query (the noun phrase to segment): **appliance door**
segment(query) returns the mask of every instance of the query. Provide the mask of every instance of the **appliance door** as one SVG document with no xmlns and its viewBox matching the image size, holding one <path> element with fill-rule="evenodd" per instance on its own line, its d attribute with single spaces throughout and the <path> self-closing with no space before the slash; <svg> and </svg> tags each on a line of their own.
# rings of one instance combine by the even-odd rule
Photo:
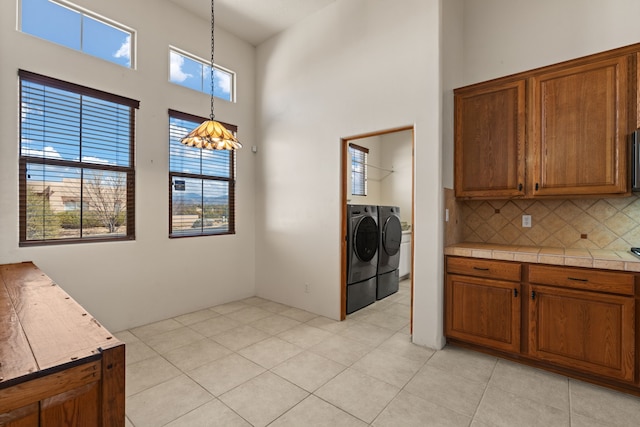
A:
<svg viewBox="0 0 640 427">
<path fill-rule="evenodd" d="M 364 217 L 353 219 L 354 223 L 351 239 L 351 248 L 349 253 L 347 279 L 348 285 L 375 277 L 376 273 L 378 258 L 378 224 L 372 216 L 364 216 Z"/>
<path fill-rule="evenodd" d="M 401 240 L 402 242 L 402 229 L 399 217 L 391 213 L 388 217 L 384 218 L 380 228 L 380 244 L 377 275 L 381 275 L 393 271 L 399 267 Z"/>
<path fill-rule="evenodd" d="M 397 254 L 400 249 L 400 247 L 402 236 L 402 229 L 400 221 L 397 216 L 391 215 L 386 221 L 383 228 L 382 237 L 382 244 L 384 250 L 389 256 L 393 256 Z"/>
<path fill-rule="evenodd" d="M 371 261 L 377 252 L 378 244 L 378 225 L 372 217 L 366 216 L 359 221 L 354 231 L 354 251 L 359 260 L 366 263 Z"/>
</svg>

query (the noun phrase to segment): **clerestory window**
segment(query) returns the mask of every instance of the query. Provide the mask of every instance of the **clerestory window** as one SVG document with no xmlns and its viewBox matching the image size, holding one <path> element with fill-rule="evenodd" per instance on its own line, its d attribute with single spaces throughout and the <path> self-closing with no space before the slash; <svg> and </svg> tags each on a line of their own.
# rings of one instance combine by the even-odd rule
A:
<svg viewBox="0 0 640 427">
<path fill-rule="evenodd" d="M 211 68 L 210 61 L 206 61 L 195 56 L 179 50 L 175 48 L 170 48 L 169 57 L 170 66 L 169 75 L 169 81 L 207 94 L 211 94 Z M 214 64 L 213 83 L 213 95 L 218 98 L 231 102 L 235 101 L 235 73 L 229 70 Z"/>
<path fill-rule="evenodd" d="M 98 15 L 67 1 L 61 0 L 21 0 L 20 19 L 20 27 L 21 31 L 41 38 L 129 68 L 134 68 L 134 61 L 135 31 L 121 24 Z"/>
</svg>

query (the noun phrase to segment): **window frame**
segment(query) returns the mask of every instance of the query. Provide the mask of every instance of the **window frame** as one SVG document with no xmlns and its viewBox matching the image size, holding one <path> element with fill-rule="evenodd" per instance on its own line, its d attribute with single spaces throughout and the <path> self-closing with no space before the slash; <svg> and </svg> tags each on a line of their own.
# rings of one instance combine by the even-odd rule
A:
<svg viewBox="0 0 640 427">
<path fill-rule="evenodd" d="M 136 70 L 136 49 L 137 31 L 134 29 L 114 20 L 100 15 L 92 11 L 70 2 L 66 0 L 48 0 L 49 2 L 77 13 L 81 16 L 81 31 L 84 23 L 85 17 L 128 34 L 130 38 L 129 45 L 129 65 L 127 66 L 108 58 L 90 53 L 84 50 L 83 46 L 85 45 L 83 31 L 79 35 L 79 42 L 80 48 L 71 47 L 53 40 L 23 30 L 23 0 L 19 0 L 19 5 L 18 28 L 20 32 L 36 37 L 42 40 L 77 51 L 82 53 L 132 70 Z"/>
<path fill-rule="evenodd" d="M 203 117 L 194 115 L 171 109 L 169 109 L 168 114 L 169 136 L 168 140 L 169 156 L 169 178 L 168 182 L 169 190 L 169 238 L 174 239 L 209 236 L 217 236 L 232 235 L 236 234 L 236 186 L 237 168 L 236 166 L 237 158 L 235 150 L 230 150 L 229 178 L 227 177 L 171 171 L 171 118 L 190 121 L 199 124 L 208 119 Z M 178 234 L 173 234 L 173 178 L 180 177 L 190 179 L 198 179 L 216 182 L 227 182 L 229 186 L 228 189 L 228 201 L 229 205 L 228 222 L 228 229 L 224 232 L 206 232 Z M 238 126 L 218 121 L 222 124 L 231 132 L 236 133 L 238 129 Z M 189 147 L 190 149 L 201 151 L 201 149 L 194 147 Z"/>
<path fill-rule="evenodd" d="M 19 198 L 18 202 L 19 216 L 19 247 L 50 245 L 103 242 L 124 241 L 135 240 L 135 110 L 139 108 L 139 101 L 99 90 L 20 69 L 18 73 L 19 79 L 19 113 L 21 118 L 25 107 L 23 99 L 23 82 L 30 82 L 88 97 L 122 105 L 129 108 L 129 153 L 128 166 L 122 166 L 85 162 L 80 159 L 78 161 L 49 158 L 42 156 L 23 155 L 22 146 L 24 137 L 23 130 L 23 120 L 20 120 L 19 135 Z M 28 164 L 34 164 L 74 168 L 84 170 L 126 173 L 126 234 L 112 237 L 96 236 L 27 240 L 27 202 L 28 186 L 27 182 Z M 81 198 L 80 204 L 84 206 L 85 200 Z M 86 182 L 82 179 L 82 186 Z M 83 134 L 79 129 L 79 135 Z M 83 229 L 81 225 L 80 235 Z"/>
<path fill-rule="evenodd" d="M 349 149 L 362 153 L 363 162 L 358 162 L 363 165 L 363 170 L 360 172 L 354 169 L 353 153 L 351 153 L 351 172 L 352 176 L 351 183 L 351 196 L 357 196 L 366 197 L 368 192 L 368 171 L 367 158 L 369 153 L 369 149 L 365 147 L 353 143 L 349 143 Z M 356 189 L 356 180 L 354 179 L 354 175 L 358 175 L 362 177 L 362 193 L 356 191 L 360 188 Z"/>
<path fill-rule="evenodd" d="M 171 79 L 171 54 L 174 53 L 196 62 L 203 66 L 209 67 L 211 66 L 211 62 L 177 47 L 170 45 L 169 48 L 169 76 L 168 81 L 173 84 L 205 94 L 210 95 L 211 89 L 210 87 L 204 87 L 204 82 L 201 90 L 194 89 L 190 86 L 182 84 Z M 223 101 L 235 103 L 236 101 L 236 88 L 237 74 L 232 70 L 214 63 L 213 65 L 215 70 L 216 69 L 231 76 L 230 99 L 227 99 L 215 96 L 215 98 Z M 204 67 L 203 72 L 204 74 Z"/>
</svg>

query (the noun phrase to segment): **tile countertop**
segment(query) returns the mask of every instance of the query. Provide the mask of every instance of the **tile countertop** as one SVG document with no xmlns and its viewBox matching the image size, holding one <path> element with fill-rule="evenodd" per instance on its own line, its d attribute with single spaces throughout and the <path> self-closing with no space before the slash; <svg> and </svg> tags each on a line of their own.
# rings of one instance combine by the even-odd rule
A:
<svg viewBox="0 0 640 427">
<path fill-rule="evenodd" d="M 617 251 L 598 249 L 578 249 L 543 247 L 512 246 L 482 243 L 461 243 L 445 247 L 444 254 L 448 255 L 524 262 L 533 263 L 582 267 L 635 272 L 640 272 L 640 259 L 627 251 Z"/>
</svg>

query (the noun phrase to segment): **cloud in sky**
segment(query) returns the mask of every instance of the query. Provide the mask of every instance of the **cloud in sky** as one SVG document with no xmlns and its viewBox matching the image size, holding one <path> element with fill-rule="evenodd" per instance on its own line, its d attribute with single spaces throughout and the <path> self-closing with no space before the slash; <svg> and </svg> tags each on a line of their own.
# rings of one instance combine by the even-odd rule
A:
<svg viewBox="0 0 640 427">
<path fill-rule="evenodd" d="M 21 122 L 25 122 L 26 119 L 27 121 L 27 116 L 31 114 L 33 115 L 37 115 L 42 116 L 43 114 L 43 110 L 39 108 L 30 108 L 33 107 L 30 103 L 23 101 L 22 100 L 21 107 Z"/>
<path fill-rule="evenodd" d="M 184 57 L 174 52 L 170 52 L 170 80 L 176 82 L 181 82 L 185 81 L 188 77 L 194 77 L 190 74 L 186 73 L 182 70 L 184 63 Z"/>
<path fill-rule="evenodd" d="M 43 150 L 30 148 L 27 147 L 30 141 L 23 138 L 22 142 L 23 144 L 21 151 L 21 155 L 24 156 L 36 157 L 54 159 L 62 159 L 62 157 L 53 147 L 49 146 L 45 146 Z"/>
<path fill-rule="evenodd" d="M 128 60 L 127 65 L 130 66 L 131 64 L 131 36 L 129 33 L 120 47 L 113 55 L 116 58 L 125 58 Z"/>
<path fill-rule="evenodd" d="M 42 149 L 36 148 L 30 148 L 28 144 L 32 143 L 31 140 L 23 139 L 22 144 L 21 155 L 25 156 L 52 159 L 63 159 L 63 157 L 54 147 L 50 146 L 46 146 Z M 93 156 L 83 156 L 82 161 L 86 163 L 100 164 L 105 165 L 112 164 L 109 160 Z M 80 159 L 76 157 L 74 160 L 77 161 Z"/>
<path fill-rule="evenodd" d="M 83 156 L 82 161 L 83 162 L 87 163 L 100 164 L 107 165 L 111 163 L 109 160 L 93 156 Z"/>
<path fill-rule="evenodd" d="M 218 70 L 214 68 L 214 82 L 216 86 L 220 89 L 226 94 L 231 94 L 231 89 L 232 81 L 231 77 L 228 73 Z"/>
</svg>

